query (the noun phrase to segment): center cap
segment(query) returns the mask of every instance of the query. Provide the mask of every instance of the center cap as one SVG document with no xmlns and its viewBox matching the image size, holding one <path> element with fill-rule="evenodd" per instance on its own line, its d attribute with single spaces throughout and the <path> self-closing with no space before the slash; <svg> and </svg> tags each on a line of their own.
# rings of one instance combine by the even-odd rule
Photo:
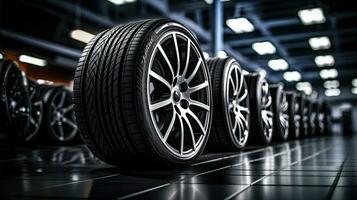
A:
<svg viewBox="0 0 357 200">
<path fill-rule="evenodd" d="M 181 98 L 181 93 L 177 90 L 176 89 L 173 93 L 173 99 L 175 102 L 179 102 Z"/>
</svg>

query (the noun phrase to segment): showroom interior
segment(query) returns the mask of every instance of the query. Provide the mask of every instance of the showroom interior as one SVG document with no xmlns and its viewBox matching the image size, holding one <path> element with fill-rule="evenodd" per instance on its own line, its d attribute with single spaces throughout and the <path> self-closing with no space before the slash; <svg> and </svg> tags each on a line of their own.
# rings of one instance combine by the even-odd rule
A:
<svg viewBox="0 0 357 200">
<path fill-rule="evenodd" d="M 342 0 L 83 0 L 0 0 L 0 199 L 230 199 L 355 199 L 357 192 L 357 26 L 357 10 L 352 1 Z"/>
</svg>

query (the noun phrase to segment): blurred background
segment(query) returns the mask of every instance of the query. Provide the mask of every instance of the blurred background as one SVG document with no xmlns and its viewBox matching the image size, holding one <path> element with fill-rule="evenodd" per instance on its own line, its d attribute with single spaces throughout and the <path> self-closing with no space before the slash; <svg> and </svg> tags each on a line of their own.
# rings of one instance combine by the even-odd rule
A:
<svg viewBox="0 0 357 200">
<path fill-rule="evenodd" d="M 341 133 L 346 131 L 357 132 L 357 108 L 357 58 L 357 12 L 353 1 L 339 0 L 300 0 L 278 1 L 248 0 L 225 0 L 219 1 L 205 0 L 62 0 L 0 0 L 0 57 L 16 60 L 29 78 L 43 84 L 65 85 L 70 87 L 79 56 L 86 43 L 96 34 L 108 28 L 128 22 L 148 18 L 171 18 L 184 24 L 194 32 L 198 39 L 206 57 L 220 56 L 219 57 L 231 56 L 237 59 L 246 71 L 263 73 L 271 83 L 284 82 L 286 89 L 296 89 L 308 95 L 329 101 L 332 106 L 333 127 L 334 133 Z"/>
</svg>

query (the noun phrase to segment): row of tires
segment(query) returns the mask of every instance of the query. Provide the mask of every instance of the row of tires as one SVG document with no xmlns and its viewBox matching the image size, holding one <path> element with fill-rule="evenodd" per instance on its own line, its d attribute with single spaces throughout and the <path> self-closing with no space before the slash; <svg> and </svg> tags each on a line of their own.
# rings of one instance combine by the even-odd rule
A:
<svg viewBox="0 0 357 200">
<path fill-rule="evenodd" d="M 215 150 L 239 150 L 249 144 L 270 144 L 273 140 L 284 141 L 290 138 L 295 139 L 329 131 L 329 112 L 326 104 L 310 99 L 302 94 L 291 91 L 285 91 L 282 84 L 270 85 L 264 77 L 257 73 L 243 75 L 240 65 L 232 58 L 214 58 L 205 60 L 194 34 L 179 22 L 166 19 L 156 19 L 129 23 L 106 30 L 94 37 L 84 49 L 76 70 L 74 81 L 74 105 L 77 123 L 83 140 L 96 156 L 107 163 L 118 166 L 146 166 L 182 166 L 189 165 L 199 157 L 206 147 Z"/>
<path fill-rule="evenodd" d="M 0 141 L 11 146 L 29 143 L 56 144 L 66 144 L 79 140 L 78 129 L 74 119 L 74 114 L 72 98 L 72 92 L 63 87 L 56 87 L 41 85 L 26 78 L 25 74 L 19 70 L 18 66 L 14 61 L 4 59 L 0 61 L 0 92 L 1 96 L 0 105 Z"/>
</svg>

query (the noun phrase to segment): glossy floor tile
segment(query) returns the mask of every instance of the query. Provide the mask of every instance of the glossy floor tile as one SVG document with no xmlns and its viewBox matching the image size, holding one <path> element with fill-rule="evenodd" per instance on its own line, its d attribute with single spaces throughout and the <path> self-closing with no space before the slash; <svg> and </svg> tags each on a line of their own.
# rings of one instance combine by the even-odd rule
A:
<svg viewBox="0 0 357 200">
<path fill-rule="evenodd" d="M 347 137 L 333 136 L 329 137 L 316 137 L 274 144 L 269 146 L 253 146 L 238 152 L 206 153 L 192 166 L 180 169 L 154 170 L 128 170 L 124 171 L 101 162 L 83 145 L 60 147 L 43 147 L 21 148 L 10 150 L 0 149 L 0 199 L 90 199 L 182 199 L 186 200 L 201 199 L 302 199 L 356 199 L 357 183 L 357 137 Z"/>
</svg>

